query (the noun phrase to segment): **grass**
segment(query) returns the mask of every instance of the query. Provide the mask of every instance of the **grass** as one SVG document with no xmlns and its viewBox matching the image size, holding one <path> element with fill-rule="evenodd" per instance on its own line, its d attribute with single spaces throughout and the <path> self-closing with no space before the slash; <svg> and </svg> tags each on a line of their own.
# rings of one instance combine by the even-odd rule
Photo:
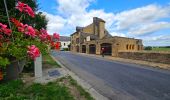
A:
<svg viewBox="0 0 170 100">
<path fill-rule="evenodd" d="M 94 100 L 94 98 L 92 98 L 90 94 L 83 89 L 80 85 L 78 85 L 77 81 L 73 80 L 72 77 L 69 76 L 68 79 L 69 77 L 69 81 L 72 86 L 75 86 L 80 93 L 81 96 L 83 96 L 88 100 Z"/>
<path fill-rule="evenodd" d="M 158 47 L 160 48 L 156 47 L 154 47 L 153 46 L 152 51 L 170 51 L 170 48 Z"/>
<path fill-rule="evenodd" d="M 21 80 L 17 80 L 13 81 L 10 81 L 12 82 L 0 84 L 0 100 L 74 100 L 74 97 L 70 94 L 69 89 L 65 86 L 55 82 L 46 84 L 47 85 L 43 85 L 41 84 L 35 83 L 31 85 L 26 87 Z"/>
<path fill-rule="evenodd" d="M 52 66 L 54 66 L 60 68 L 62 67 L 55 61 L 53 59 L 50 55 L 43 55 L 43 64 L 48 64 Z"/>
<path fill-rule="evenodd" d="M 73 80 L 70 76 L 66 76 L 68 77 L 65 77 L 58 79 L 54 82 L 50 82 L 47 84 L 45 84 L 33 83 L 29 85 L 27 83 L 27 85 L 22 82 L 22 80 L 17 80 L 11 81 L 7 83 L 4 83 L 0 84 L 0 100 L 94 100 L 89 93 L 84 90 L 80 85 L 79 86 L 75 80 Z"/>
</svg>

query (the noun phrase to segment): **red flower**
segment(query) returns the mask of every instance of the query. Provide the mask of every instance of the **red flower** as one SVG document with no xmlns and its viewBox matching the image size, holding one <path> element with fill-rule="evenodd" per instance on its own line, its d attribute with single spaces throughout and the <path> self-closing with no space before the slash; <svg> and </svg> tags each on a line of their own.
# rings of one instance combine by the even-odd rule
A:
<svg viewBox="0 0 170 100">
<path fill-rule="evenodd" d="M 28 46 L 28 50 L 27 53 L 30 58 L 34 60 L 35 60 L 35 58 L 40 56 L 40 52 L 38 48 L 34 45 L 30 45 L 32 46 Z"/>
<path fill-rule="evenodd" d="M 35 17 L 35 15 L 31 7 L 26 4 L 19 1 L 16 7 L 16 9 L 17 9 L 21 12 L 29 13 L 28 14 L 29 16 L 34 17 Z"/>
<path fill-rule="evenodd" d="M 4 39 L 3 38 L 3 35 L 0 35 L 0 40 Z"/>
<path fill-rule="evenodd" d="M 59 40 L 59 34 L 58 33 L 54 33 L 53 36 L 53 38 Z"/>
<path fill-rule="evenodd" d="M 10 36 L 12 31 L 11 30 L 7 28 L 7 25 L 0 23 L 0 32 L 1 32 L 9 36 Z"/>
<path fill-rule="evenodd" d="M 10 22 L 13 22 L 16 27 L 22 26 L 21 25 L 20 21 L 16 20 L 18 19 L 13 18 L 9 19 L 12 21 Z"/>
<path fill-rule="evenodd" d="M 51 41 L 51 36 L 49 35 L 48 34 L 47 38 L 50 43 Z"/>
<path fill-rule="evenodd" d="M 25 29 L 25 25 L 24 27 L 23 23 L 20 23 L 20 26 L 18 27 L 18 31 L 24 33 Z"/>
<path fill-rule="evenodd" d="M 0 47 L 2 47 L 2 43 L 0 41 Z"/>
<path fill-rule="evenodd" d="M 55 45 L 55 43 L 53 42 L 51 42 L 51 47 L 54 47 Z"/>
<path fill-rule="evenodd" d="M 55 46 L 56 46 L 56 49 L 59 49 L 60 47 L 60 42 L 57 42 Z"/>
</svg>

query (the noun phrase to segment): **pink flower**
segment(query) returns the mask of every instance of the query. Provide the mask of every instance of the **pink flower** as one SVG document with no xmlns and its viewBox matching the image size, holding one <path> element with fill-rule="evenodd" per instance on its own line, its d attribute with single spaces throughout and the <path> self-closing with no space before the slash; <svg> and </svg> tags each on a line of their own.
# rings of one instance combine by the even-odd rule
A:
<svg viewBox="0 0 170 100">
<path fill-rule="evenodd" d="M 36 36 L 34 28 L 32 26 L 28 26 L 27 24 L 23 26 L 25 26 L 25 34 L 30 36 L 34 38 Z"/>
<path fill-rule="evenodd" d="M 25 25 L 22 23 L 21 22 L 18 26 L 18 31 L 26 34 L 27 35 L 28 35 L 34 38 L 36 35 L 36 33 L 33 27 L 26 24 Z"/>
<path fill-rule="evenodd" d="M 19 1 L 16 7 L 16 9 L 17 9 L 21 12 L 23 12 L 24 6 L 27 5 Z"/>
<path fill-rule="evenodd" d="M 47 31 L 45 29 L 41 29 L 40 32 L 41 32 L 40 37 L 41 40 L 43 41 L 47 39 L 48 35 Z"/>
<path fill-rule="evenodd" d="M 16 9 L 17 9 L 21 12 L 29 13 L 28 14 L 29 16 L 34 17 L 35 17 L 35 15 L 31 7 L 26 4 L 19 1 L 16 7 Z"/>
<path fill-rule="evenodd" d="M 7 28 L 7 25 L 0 23 L 0 29 L 2 29 Z"/>
<path fill-rule="evenodd" d="M 35 58 L 40 56 L 40 52 L 38 48 L 34 45 L 30 45 L 32 46 L 28 46 L 28 50 L 27 53 L 30 58 L 34 60 L 35 60 Z"/>
<path fill-rule="evenodd" d="M 4 28 L 4 33 L 9 36 L 10 36 L 12 31 L 11 30 L 6 28 L 5 30 Z"/>
<path fill-rule="evenodd" d="M 11 30 L 7 28 L 7 25 L 0 23 L 0 32 L 5 34 L 9 36 L 10 36 L 12 31 Z"/>
<path fill-rule="evenodd" d="M 54 33 L 53 36 L 54 39 L 58 39 L 59 41 L 59 34 L 58 33 Z"/>
<path fill-rule="evenodd" d="M 29 16 L 33 17 L 34 19 L 35 15 L 33 11 L 32 8 L 27 5 L 25 12 L 27 12 Z"/>
</svg>

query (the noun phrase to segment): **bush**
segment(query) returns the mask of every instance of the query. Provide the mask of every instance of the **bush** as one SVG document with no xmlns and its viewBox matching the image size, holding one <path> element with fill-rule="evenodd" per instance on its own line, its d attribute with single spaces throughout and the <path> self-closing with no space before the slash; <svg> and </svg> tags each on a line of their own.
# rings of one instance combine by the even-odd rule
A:
<svg viewBox="0 0 170 100">
<path fill-rule="evenodd" d="M 152 47 L 150 46 L 147 47 L 146 46 L 144 50 L 152 50 Z"/>
</svg>

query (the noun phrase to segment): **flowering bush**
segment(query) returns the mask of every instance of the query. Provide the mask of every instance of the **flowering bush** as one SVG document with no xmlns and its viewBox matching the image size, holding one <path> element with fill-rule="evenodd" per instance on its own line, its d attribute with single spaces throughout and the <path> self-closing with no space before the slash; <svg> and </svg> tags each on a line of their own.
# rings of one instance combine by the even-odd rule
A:
<svg viewBox="0 0 170 100">
<path fill-rule="evenodd" d="M 31 17 L 34 18 L 35 15 L 31 7 L 30 7 L 26 4 L 19 1 L 16 6 L 16 10 L 17 8 L 21 13 L 20 18 L 18 19 L 14 18 L 10 18 L 10 20 L 12 24 L 12 29 L 9 29 L 6 24 L 0 23 L 0 68 L 5 67 L 14 59 L 20 60 L 23 59 L 30 59 L 35 60 L 35 58 L 39 56 L 41 52 L 43 54 L 48 52 L 48 46 L 50 46 L 53 38 L 58 39 L 59 39 L 59 34 L 55 33 L 53 36 L 55 37 L 52 37 L 48 34 L 46 30 L 42 28 L 43 29 L 38 30 L 31 26 L 27 24 L 21 23 L 20 21 L 25 14 L 27 14 Z"/>
</svg>

